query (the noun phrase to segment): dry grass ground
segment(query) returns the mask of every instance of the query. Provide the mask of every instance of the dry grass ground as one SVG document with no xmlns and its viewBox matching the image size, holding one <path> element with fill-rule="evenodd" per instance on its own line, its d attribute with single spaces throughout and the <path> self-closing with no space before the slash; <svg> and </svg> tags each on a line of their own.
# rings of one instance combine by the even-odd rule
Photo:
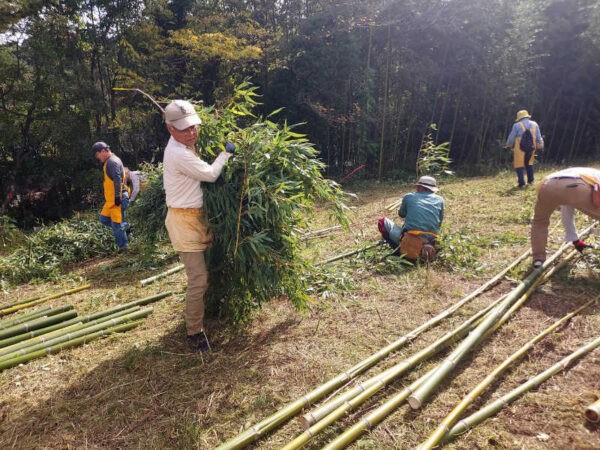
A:
<svg viewBox="0 0 600 450">
<path fill-rule="evenodd" d="M 208 333 L 217 348 L 208 357 L 187 352 L 182 316 L 185 276 L 181 272 L 141 289 L 136 281 L 176 265 L 175 261 L 144 273 L 131 271 L 133 254 L 93 261 L 74 268 L 62 284 L 32 284 L 4 293 L 2 303 L 67 289 L 89 281 L 93 288 L 49 303 L 73 305 L 81 315 L 171 289 L 174 295 L 153 305 L 154 312 L 136 329 L 0 372 L 0 448 L 178 449 L 213 448 L 401 336 L 477 288 L 526 250 L 534 190 L 514 190 L 514 174 L 506 172 L 494 177 L 459 179 L 445 182 L 442 193 L 447 201 L 446 228 L 450 236 L 463 236 L 455 255 L 480 249 L 475 264 L 467 266 L 449 260 L 431 266 L 406 269 L 380 259 L 387 252 L 381 248 L 333 264 L 332 279 L 352 279 L 352 288 L 342 292 L 322 291 L 305 314 L 296 310 L 282 298 L 267 304 L 248 325 L 236 328 L 216 319 L 208 322 Z M 466 359 L 421 410 L 413 412 L 405 405 L 354 444 L 354 449 L 411 449 L 425 438 L 464 395 L 496 365 L 555 320 L 600 293 L 600 275 L 595 251 L 586 261 L 575 262 L 538 290 L 507 324 Z M 600 351 L 596 351 L 507 407 L 495 416 L 450 444 L 447 448 L 582 449 L 600 448 L 600 427 L 585 423 L 583 409 L 600 395 Z M 348 187 L 358 195 L 353 202 L 351 232 L 333 232 L 323 238 L 310 240 L 306 251 L 317 261 L 377 241 L 376 220 L 381 215 L 395 216 L 384 208 L 413 187 L 390 183 Z M 600 308 L 595 305 L 539 344 L 484 395 L 469 412 L 510 390 L 598 335 L 600 328 Z M 528 269 L 529 259 L 498 286 L 382 363 L 384 368 L 415 352 L 503 293 L 509 292 Z M 370 403 L 331 428 L 306 448 L 319 448 L 366 412 L 433 366 L 427 362 L 388 387 Z M 278 449 L 303 429 L 294 419 L 252 447 Z M 558 248 L 563 229 L 553 231 L 550 248 Z M 319 212 L 315 229 L 327 226 L 324 210 Z M 578 217 L 581 226 L 589 222 L 583 217 Z"/>
</svg>

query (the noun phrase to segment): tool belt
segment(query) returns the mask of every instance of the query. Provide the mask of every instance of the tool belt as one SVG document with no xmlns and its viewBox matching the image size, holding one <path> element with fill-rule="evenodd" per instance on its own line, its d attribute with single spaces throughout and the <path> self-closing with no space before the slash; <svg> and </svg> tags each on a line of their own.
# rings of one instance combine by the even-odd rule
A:
<svg viewBox="0 0 600 450">
<path fill-rule="evenodd" d="M 424 236 L 432 236 L 434 239 L 438 236 L 434 233 L 417 230 L 409 230 L 404 232 L 400 240 L 400 253 L 405 256 L 406 259 L 413 260 L 420 258 L 429 261 L 435 257 L 435 247 L 429 243 L 429 240 Z"/>
</svg>

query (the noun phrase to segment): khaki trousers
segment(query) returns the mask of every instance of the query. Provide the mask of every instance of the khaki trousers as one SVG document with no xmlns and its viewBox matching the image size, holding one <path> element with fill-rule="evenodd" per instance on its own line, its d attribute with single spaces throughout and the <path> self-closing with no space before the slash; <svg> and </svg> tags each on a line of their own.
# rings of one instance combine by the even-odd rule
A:
<svg viewBox="0 0 600 450">
<path fill-rule="evenodd" d="M 186 304 L 184 313 L 187 335 L 194 335 L 204 330 L 203 322 L 204 318 L 204 297 L 208 287 L 208 274 L 203 251 L 210 246 L 212 241 L 212 235 L 205 222 L 201 208 L 187 209 L 169 208 L 165 223 L 173 248 L 177 251 L 185 267 L 187 278 Z"/>
<path fill-rule="evenodd" d="M 600 219 L 600 208 L 593 207 L 592 198 L 592 187 L 579 178 L 550 178 L 543 181 L 539 188 L 537 201 L 535 206 L 534 215 L 531 228 L 531 236 L 532 256 L 534 261 L 538 260 L 545 261 L 549 222 L 551 214 L 561 205 L 568 205 L 596 219 Z"/>
<path fill-rule="evenodd" d="M 187 285 L 186 302 L 184 314 L 187 335 L 193 335 L 201 332 L 205 329 L 203 324 L 205 307 L 204 298 L 208 285 L 208 273 L 205 262 L 204 252 L 179 252 L 179 255 L 185 267 L 187 278 Z"/>
</svg>

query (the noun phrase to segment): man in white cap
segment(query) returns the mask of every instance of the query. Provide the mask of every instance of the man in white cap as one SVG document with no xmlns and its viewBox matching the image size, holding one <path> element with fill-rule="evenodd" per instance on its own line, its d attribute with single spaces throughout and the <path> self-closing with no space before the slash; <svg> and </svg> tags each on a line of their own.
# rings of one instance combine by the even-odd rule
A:
<svg viewBox="0 0 600 450">
<path fill-rule="evenodd" d="M 435 241 L 438 235 L 443 220 L 445 204 L 443 198 L 436 194 L 438 190 L 436 179 L 430 176 L 421 176 L 416 185 L 416 192 L 410 193 L 403 197 L 398 213 L 399 217 L 404 218 L 404 223 L 401 228 L 390 219 L 383 217 L 378 220 L 378 228 L 383 237 L 392 248 L 396 249 L 409 260 L 413 261 L 420 258 L 430 262 L 435 256 Z"/>
<path fill-rule="evenodd" d="M 220 153 L 211 165 L 197 156 L 195 147 L 198 135 L 198 127 L 201 121 L 193 105 L 185 100 L 173 100 L 165 109 L 165 117 L 166 125 L 171 137 L 165 149 L 163 160 L 163 179 L 168 210 L 165 223 L 173 247 L 178 253 L 185 267 L 188 282 L 186 298 L 185 315 L 186 330 L 190 347 L 194 352 L 204 352 L 210 349 L 207 337 L 204 330 L 204 296 L 208 286 L 208 273 L 203 252 L 212 244 L 212 235 L 207 225 L 207 221 L 203 211 L 203 194 L 200 182 L 215 182 L 220 175 L 225 164 L 234 153 L 236 147 L 230 143 L 225 144 L 226 151 Z"/>
<path fill-rule="evenodd" d="M 533 167 L 536 151 L 542 151 L 544 144 L 539 125 L 533 120 L 527 110 L 520 110 L 517 113 L 515 122 L 507 139 L 506 146 L 513 149 L 513 166 L 517 174 L 519 188 L 525 188 L 525 172 L 527 176 L 527 183 L 531 185 L 534 181 L 534 171 Z"/>
</svg>

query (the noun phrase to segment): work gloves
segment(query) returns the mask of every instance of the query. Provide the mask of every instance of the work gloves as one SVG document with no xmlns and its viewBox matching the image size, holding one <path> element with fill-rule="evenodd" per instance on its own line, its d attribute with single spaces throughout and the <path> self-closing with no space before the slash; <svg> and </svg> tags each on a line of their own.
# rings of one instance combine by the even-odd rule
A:
<svg viewBox="0 0 600 450">
<path fill-rule="evenodd" d="M 581 253 L 582 253 L 585 248 L 591 248 L 592 246 L 583 241 L 579 239 L 577 240 L 572 242 L 576 249 Z"/>
<path fill-rule="evenodd" d="M 225 150 L 232 155 L 236 154 L 235 153 L 235 146 L 233 143 L 229 142 L 227 142 L 225 146 Z"/>
<path fill-rule="evenodd" d="M 114 202 L 116 206 L 121 206 L 121 200 L 120 196 L 115 196 L 115 200 Z"/>
</svg>

